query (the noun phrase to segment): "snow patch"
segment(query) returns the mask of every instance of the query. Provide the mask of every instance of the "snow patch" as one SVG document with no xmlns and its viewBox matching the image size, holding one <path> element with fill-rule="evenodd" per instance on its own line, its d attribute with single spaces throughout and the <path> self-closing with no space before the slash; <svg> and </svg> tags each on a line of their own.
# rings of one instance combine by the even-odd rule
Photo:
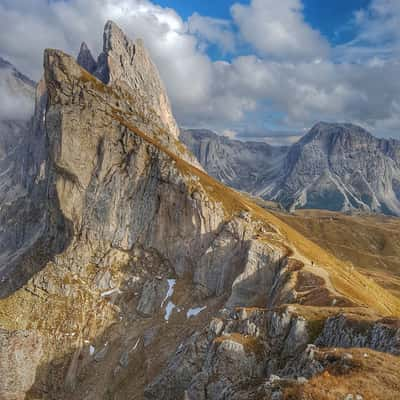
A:
<svg viewBox="0 0 400 400">
<path fill-rule="evenodd" d="M 188 310 L 186 314 L 187 318 L 191 318 L 193 316 L 197 316 L 200 312 L 204 311 L 207 307 L 208 306 L 204 306 L 202 307 L 192 308 Z"/>
<path fill-rule="evenodd" d="M 91 345 L 90 344 L 89 351 L 89 352 L 92 357 L 95 352 L 95 347 Z"/>
<path fill-rule="evenodd" d="M 176 283 L 176 279 L 167 279 L 167 280 L 169 287 L 165 297 L 162 302 L 161 305 L 162 308 L 164 304 L 173 294 L 174 292 L 174 287 Z"/>
<path fill-rule="evenodd" d="M 172 312 L 176 307 L 176 306 L 173 302 L 169 301 L 166 307 L 166 309 L 164 319 L 167 321 L 169 321 L 170 315 L 171 317 Z"/>
</svg>

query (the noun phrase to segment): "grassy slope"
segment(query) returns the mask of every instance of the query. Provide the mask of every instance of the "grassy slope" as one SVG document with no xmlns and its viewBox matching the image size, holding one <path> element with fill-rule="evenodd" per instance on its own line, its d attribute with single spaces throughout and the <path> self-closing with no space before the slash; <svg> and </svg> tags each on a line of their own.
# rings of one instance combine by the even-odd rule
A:
<svg viewBox="0 0 400 400">
<path fill-rule="evenodd" d="M 211 199 L 221 204 L 228 217 L 243 210 L 250 212 L 252 216 L 273 226 L 282 234 L 289 246 L 293 247 L 304 257 L 317 263 L 327 271 L 336 290 L 359 305 L 373 308 L 382 315 L 393 315 L 400 316 L 400 300 L 377 284 L 373 280 L 366 277 L 355 270 L 352 270 L 350 265 L 338 259 L 304 236 L 273 214 L 258 206 L 247 197 L 225 186 L 198 169 L 181 159 L 157 142 L 135 127 L 123 120 L 122 116 L 114 115 L 117 120 L 131 131 L 158 148 L 169 156 L 174 161 L 180 170 L 191 177 L 196 177 Z"/>
<path fill-rule="evenodd" d="M 351 216 L 327 211 L 311 210 L 296 211 L 295 215 L 283 214 L 276 214 L 283 220 L 307 237 L 316 242 L 322 247 L 328 250 L 338 258 L 351 263 L 365 275 L 369 276 L 400 298 L 400 219 L 381 216 Z"/>
</svg>

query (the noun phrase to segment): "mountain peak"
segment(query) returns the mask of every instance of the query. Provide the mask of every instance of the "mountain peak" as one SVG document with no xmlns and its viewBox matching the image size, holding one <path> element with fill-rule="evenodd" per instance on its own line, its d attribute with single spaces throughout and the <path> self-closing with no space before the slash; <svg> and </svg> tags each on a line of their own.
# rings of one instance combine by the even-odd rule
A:
<svg viewBox="0 0 400 400">
<path fill-rule="evenodd" d="M 77 60 L 78 64 L 84 68 L 89 72 L 92 73 L 96 70 L 97 66 L 97 63 L 93 57 L 91 52 L 89 48 L 86 43 L 87 42 L 82 42 Z"/>
<path fill-rule="evenodd" d="M 358 125 L 350 123 L 343 123 L 327 122 L 321 121 L 317 123 L 311 128 L 310 132 L 313 132 L 318 131 L 326 133 L 342 132 L 351 131 L 357 133 L 364 133 L 370 135 L 365 129 Z"/>
<path fill-rule="evenodd" d="M 12 64 L 0 56 L 0 69 L 11 68 L 13 68 Z"/>
<path fill-rule="evenodd" d="M 105 25 L 103 37 L 103 53 L 99 56 L 97 68 L 93 74 L 106 84 L 119 86 L 139 94 L 145 104 L 159 116 L 163 124 L 163 128 L 167 130 L 176 138 L 179 136 L 179 130 L 176 122 L 173 116 L 166 90 L 163 84 L 157 68 L 151 59 L 141 39 L 131 40 L 122 30 L 119 26 L 112 21 L 108 21 Z"/>
<path fill-rule="evenodd" d="M 0 56 L 0 70 L 8 70 L 11 75 L 16 79 L 33 88 L 36 86 L 36 83 L 28 77 L 17 70 L 17 68 L 11 63 L 5 59 Z"/>
<path fill-rule="evenodd" d="M 305 136 L 301 139 L 299 143 L 306 143 L 315 140 L 330 140 L 334 138 L 342 137 L 363 138 L 374 138 L 371 134 L 363 128 L 357 125 L 350 123 L 339 123 L 323 122 L 323 121 L 315 124 Z"/>
</svg>

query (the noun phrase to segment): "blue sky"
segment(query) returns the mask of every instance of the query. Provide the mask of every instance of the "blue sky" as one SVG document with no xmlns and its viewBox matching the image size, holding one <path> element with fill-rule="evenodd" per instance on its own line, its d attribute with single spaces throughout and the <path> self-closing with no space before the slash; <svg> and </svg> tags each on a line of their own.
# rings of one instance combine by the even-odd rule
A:
<svg viewBox="0 0 400 400">
<path fill-rule="evenodd" d="M 44 47 L 54 47 L 75 55 L 82 40 L 86 41 L 96 57 L 101 51 L 103 26 L 108 19 L 112 19 L 132 38 L 141 37 L 158 67 L 167 88 L 178 123 L 184 127 L 210 128 L 221 134 L 245 140 L 262 140 L 282 143 L 295 140 L 319 120 L 357 123 L 376 135 L 400 138 L 400 0 L 219 0 L 212 2 L 201 0 L 32 0 L 0 0 L 0 55 L 10 61 L 25 74 L 37 80 L 42 74 L 42 56 Z"/>
<path fill-rule="evenodd" d="M 354 27 L 351 23 L 354 14 L 357 10 L 366 9 L 369 5 L 371 0 L 303 0 L 304 12 L 304 18 L 311 26 L 319 30 L 331 43 L 336 44 L 345 43 L 352 39 L 356 33 Z M 195 13 L 221 19 L 231 19 L 230 9 L 232 5 L 238 2 L 249 5 L 250 1 L 219 0 L 212 2 L 201 0 L 157 0 L 156 3 L 164 7 L 170 7 L 177 11 L 185 20 Z"/>
<path fill-rule="evenodd" d="M 170 7 L 174 9 L 185 19 L 191 16 L 195 11 L 202 15 L 205 15 L 216 18 L 230 19 L 230 7 L 236 2 L 225 0 L 217 0 L 213 2 L 206 1 L 202 0 L 193 0 L 189 1 L 185 0 L 163 0 L 159 1 L 156 1 L 156 3 L 164 7 Z M 240 1 L 244 4 L 249 4 L 249 1 Z"/>
</svg>

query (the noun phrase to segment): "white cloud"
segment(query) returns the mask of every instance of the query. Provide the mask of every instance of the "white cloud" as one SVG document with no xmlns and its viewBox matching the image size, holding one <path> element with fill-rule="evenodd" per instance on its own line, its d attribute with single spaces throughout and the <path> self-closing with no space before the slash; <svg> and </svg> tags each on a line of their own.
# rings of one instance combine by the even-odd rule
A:
<svg viewBox="0 0 400 400">
<path fill-rule="evenodd" d="M 1 28 L 0 41 L 1 54 L 15 64 L 21 71 L 38 80 L 42 73 L 42 64 L 43 50 L 48 47 L 58 48 L 75 55 L 80 45 L 81 41 L 85 40 L 94 53 L 98 54 L 101 50 L 103 25 L 108 19 L 112 19 L 123 28 L 131 38 L 142 37 L 160 70 L 167 87 L 175 109 L 184 121 L 200 104 L 206 104 L 209 98 L 211 84 L 212 64 L 208 57 L 197 49 L 197 38 L 190 34 L 186 24 L 174 10 L 160 7 L 146 0 L 78 0 L 49 2 L 45 0 L 35 0 L 35 8 L 30 0 L 5 1 L 0 7 Z"/>
<path fill-rule="evenodd" d="M 237 136 L 239 134 L 235 131 L 227 129 L 222 132 L 222 136 L 224 136 L 230 139 L 235 139 Z"/>
<path fill-rule="evenodd" d="M 202 16 L 195 12 L 189 19 L 188 22 L 189 32 L 199 36 L 199 39 L 203 42 L 205 47 L 211 44 L 215 44 L 221 47 L 224 53 L 235 51 L 235 36 L 232 30 L 232 26 L 230 21 Z"/>
<path fill-rule="evenodd" d="M 185 22 L 173 9 L 158 6 L 148 0 L 72 0 L 66 1 L 30 0 L 2 0 L 0 7 L 0 54 L 11 61 L 23 72 L 38 79 L 42 72 L 42 54 L 45 47 L 59 48 L 75 56 L 82 40 L 86 41 L 96 55 L 101 51 L 103 24 L 111 18 L 124 29 L 131 38 L 142 37 L 157 65 L 170 95 L 174 113 L 181 125 L 193 127 L 204 126 L 223 132 L 238 132 L 242 138 L 256 129 L 264 129 L 271 121 L 291 131 L 297 132 L 319 120 L 346 121 L 357 122 L 381 132 L 398 135 L 400 130 L 399 107 L 400 102 L 399 63 L 389 57 L 396 42 L 394 36 L 399 35 L 400 29 L 390 29 L 391 45 L 383 50 L 387 56 L 360 45 L 361 41 L 378 42 L 389 35 L 378 32 L 379 24 L 375 21 L 390 20 L 400 13 L 398 1 L 374 0 L 370 8 L 357 16 L 358 41 L 334 50 L 342 62 L 338 63 L 329 59 L 331 49 L 325 39 L 305 22 L 301 0 L 254 0 L 247 6 L 237 4 L 232 7 L 232 21 L 219 20 L 195 14 Z M 213 62 L 203 49 L 212 43 L 229 52 L 239 47 L 233 34 L 236 27 L 241 37 L 254 46 L 258 55 L 235 56 L 231 62 L 221 61 Z M 353 62 L 359 58 L 366 61 L 361 65 Z"/>
<path fill-rule="evenodd" d="M 353 28 L 357 31 L 354 39 L 335 49 L 336 58 L 343 62 L 353 62 L 364 63 L 368 62 L 372 59 L 387 59 L 398 58 L 400 54 L 400 2 L 397 0 L 372 0 L 368 8 L 358 10 L 354 13 Z"/>
<path fill-rule="evenodd" d="M 33 107 L 34 103 L 32 98 L 26 97 L 22 95 L 17 95 L 11 92 L 6 86 L 0 85 L 0 120 L 28 120 L 33 112 Z"/>
<path fill-rule="evenodd" d="M 378 44 L 381 44 L 386 41 L 392 42 L 393 41 L 398 42 L 400 39 L 400 32 L 399 28 L 400 20 L 400 2 L 397 0 L 372 0 L 370 6 L 365 10 L 360 10 L 355 13 L 355 22 L 360 28 L 359 34 L 356 40 L 361 41 Z"/>
<path fill-rule="evenodd" d="M 283 60 L 300 60 L 326 57 L 329 51 L 329 46 L 327 42 L 318 31 L 312 29 L 304 20 L 302 11 L 303 7 L 300 0 L 252 0 L 249 6 L 238 3 L 232 6 L 232 14 L 235 21 L 239 27 L 244 39 L 255 47 L 261 54 Z"/>
<path fill-rule="evenodd" d="M 26 120 L 30 118 L 33 113 L 34 105 L 34 91 L 32 87 L 14 78 L 12 70 L 8 68 L 0 68 L 0 120 Z"/>
</svg>

